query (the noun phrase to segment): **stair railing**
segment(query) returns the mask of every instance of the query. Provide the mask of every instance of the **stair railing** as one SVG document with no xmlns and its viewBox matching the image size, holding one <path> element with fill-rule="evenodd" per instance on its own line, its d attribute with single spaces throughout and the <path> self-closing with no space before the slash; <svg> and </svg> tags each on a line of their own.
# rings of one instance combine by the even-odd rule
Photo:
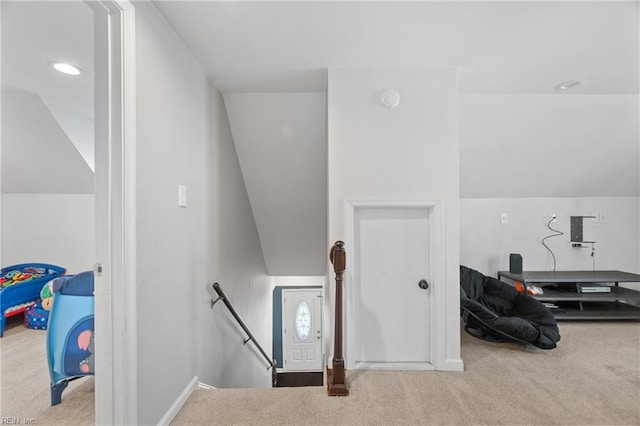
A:
<svg viewBox="0 0 640 426">
<path fill-rule="evenodd" d="M 333 265 L 336 276 L 335 315 L 334 350 L 332 369 L 327 368 L 328 385 L 328 396 L 347 396 L 349 392 L 345 382 L 345 363 L 342 351 L 343 337 L 343 301 L 342 290 L 343 274 L 346 268 L 346 252 L 344 248 L 344 242 L 338 240 L 331 249 L 329 255 L 330 260 Z"/>
<path fill-rule="evenodd" d="M 218 301 L 222 300 L 232 315 L 248 336 L 248 338 L 242 341 L 245 346 L 250 340 L 266 360 L 269 365 L 266 370 L 272 369 L 272 383 L 275 388 L 276 382 L 276 365 L 275 360 L 270 359 L 270 358 L 256 339 L 250 330 L 236 311 L 230 301 L 228 297 L 222 290 L 219 284 L 217 282 L 212 284 L 213 289 L 218 295 L 218 299 L 211 299 L 211 309 Z"/>
</svg>

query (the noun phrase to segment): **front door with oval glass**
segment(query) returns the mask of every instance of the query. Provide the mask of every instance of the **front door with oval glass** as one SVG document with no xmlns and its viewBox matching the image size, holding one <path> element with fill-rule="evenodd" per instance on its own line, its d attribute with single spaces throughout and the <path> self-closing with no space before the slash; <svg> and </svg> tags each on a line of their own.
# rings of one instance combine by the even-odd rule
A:
<svg viewBox="0 0 640 426">
<path fill-rule="evenodd" d="M 320 289 L 286 289 L 282 291 L 283 331 L 283 371 L 322 371 L 322 298 Z"/>
</svg>

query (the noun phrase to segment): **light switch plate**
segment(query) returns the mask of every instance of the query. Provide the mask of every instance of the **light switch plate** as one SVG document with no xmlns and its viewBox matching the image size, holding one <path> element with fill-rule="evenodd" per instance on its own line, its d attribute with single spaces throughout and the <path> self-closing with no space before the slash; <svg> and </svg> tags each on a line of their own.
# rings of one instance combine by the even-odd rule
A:
<svg viewBox="0 0 640 426">
<path fill-rule="evenodd" d="M 181 207 L 186 208 L 187 206 L 187 187 L 184 185 L 178 185 L 178 206 Z"/>
</svg>

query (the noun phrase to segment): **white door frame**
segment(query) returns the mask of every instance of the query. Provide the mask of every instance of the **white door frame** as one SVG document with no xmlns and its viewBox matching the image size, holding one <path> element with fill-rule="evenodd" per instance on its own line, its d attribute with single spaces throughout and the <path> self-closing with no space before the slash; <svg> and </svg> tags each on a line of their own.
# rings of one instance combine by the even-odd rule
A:
<svg viewBox="0 0 640 426">
<path fill-rule="evenodd" d="M 296 287 L 294 288 L 283 288 L 281 296 L 281 310 L 280 314 L 282 319 L 281 329 L 280 331 L 282 338 L 282 351 L 283 365 L 280 372 L 306 372 L 310 371 L 314 372 L 323 371 L 324 361 L 324 346 L 323 342 L 324 336 L 324 306 L 323 289 L 319 287 Z M 291 319 L 286 315 L 287 309 L 287 304 L 284 299 L 288 296 L 291 297 L 298 292 L 317 292 L 319 296 L 318 307 L 320 318 L 318 322 L 320 329 L 320 340 L 314 343 L 319 347 L 317 355 L 319 366 L 316 370 L 300 370 L 296 369 L 292 370 L 284 363 L 287 358 L 287 344 L 289 336 L 293 336 L 295 329 L 287 319 Z M 313 326 L 310 337 L 317 339 L 317 333 L 313 333 Z M 315 304 L 313 301 L 311 308 L 314 313 Z M 290 329 L 289 333 L 285 332 L 286 327 Z"/>
<path fill-rule="evenodd" d="M 96 244 L 97 261 L 95 269 L 95 326 L 96 330 L 95 421 L 98 425 L 137 424 L 137 381 L 136 302 L 135 177 L 136 148 L 135 111 L 135 14 L 133 5 L 128 0 L 99 0 L 86 2 L 94 11 L 95 113 L 95 172 Z"/>
<path fill-rule="evenodd" d="M 414 364 L 404 368 L 397 364 L 396 369 L 412 369 L 429 370 L 440 369 L 438 360 L 443 358 L 439 352 L 444 350 L 445 323 L 444 319 L 445 293 L 444 287 L 446 274 L 445 237 L 444 200 L 411 200 L 407 201 L 379 200 L 346 200 L 344 204 L 344 211 L 345 247 L 347 251 L 347 262 L 344 280 L 345 310 L 345 353 L 348 370 L 367 369 L 367 366 L 359 366 L 355 364 L 354 351 L 355 344 L 358 334 L 354 327 L 354 301 L 356 297 L 354 287 L 355 256 L 349 255 L 349 251 L 353 252 L 355 245 L 355 210 L 362 208 L 430 208 L 429 223 L 429 259 L 430 269 L 429 336 L 430 362 L 418 366 Z"/>
</svg>

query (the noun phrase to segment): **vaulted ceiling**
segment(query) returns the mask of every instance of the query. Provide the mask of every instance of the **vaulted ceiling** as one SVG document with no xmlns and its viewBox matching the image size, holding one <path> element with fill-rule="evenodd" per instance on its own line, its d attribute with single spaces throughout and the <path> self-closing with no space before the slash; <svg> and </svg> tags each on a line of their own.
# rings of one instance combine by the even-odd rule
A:
<svg viewBox="0 0 640 426">
<path fill-rule="evenodd" d="M 326 250 L 326 185 L 292 185 L 291 177 L 299 182 L 322 182 L 325 177 L 325 143 L 326 107 L 324 94 L 327 89 L 327 70 L 333 68 L 416 68 L 453 67 L 458 69 L 460 97 L 460 192 L 463 197 L 513 197 L 638 195 L 638 97 L 624 98 L 639 93 L 639 63 L 638 2 L 511 1 L 307 2 L 177 2 L 157 1 L 153 3 L 202 64 L 212 83 L 224 94 L 240 162 L 259 231 L 267 266 L 274 275 L 323 273 L 322 250 Z M 554 88 L 569 79 L 583 83 L 561 94 Z M 601 122 L 585 122 L 585 117 L 598 117 L 602 110 L 617 112 Z M 617 164 L 616 169 L 599 167 L 603 164 Z M 604 149 L 603 140 L 616 141 Z M 305 93 L 305 103 L 294 98 Z"/>
<path fill-rule="evenodd" d="M 94 142 L 93 129 L 93 17 L 91 9 L 82 2 L 31 2 L 1 1 L 0 5 L 2 18 L 1 32 L 2 122 L 2 192 L 57 193 L 93 193 Z M 53 61 L 66 61 L 81 67 L 83 73 L 76 77 L 60 74 L 49 65 Z"/>
<path fill-rule="evenodd" d="M 461 195 L 466 196 L 517 196 L 524 187 L 505 179 L 499 167 L 481 170 L 475 162 L 481 159 L 501 160 L 525 152 L 531 163 L 543 164 L 546 172 L 528 189 L 527 196 L 638 195 L 638 165 L 639 19 L 639 1 L 341 1 L 154 1 L 153 4 L 198 59 L 213 85 L 223 93 L 243 175 L 258 227 L 267 266 L 272 275 L 323 275 L 326 245 L 326 109 L 327 69 L 336 68 L 416 68 L 453 67 L 458 70 L 461 99 Z M 91 43 L 74 32 L 89 9 L 80 2 L 3 2 L 2 91 L 38 94 L 68 135 L 73 134 L 63 122 L 64 111 L 92 120 L 92 96 L 84 83 L 71 85 L 65 80 L 53 81 L 37 67 L 56 56 L 80 61 L 88 72 L 92 69 Z M 614 113 L 606 126 L 585 126 L 578 115 L 560 127 L 577 131 L 558 134 L 554 120 L 576 107 L 587 116 L 597 114 L 603 103 Z M 520 111 L 514 111 L 505 100 L 510 96 L 539 96 L 540 100 L 519 102 Z M 590 172 L 567 177 L 567 159 L 576 160 Z M 561 94 L 554 89 L 559 83 L 576 79 L 583 83 Z M 601 164 L 623 164 L 622 168 L 602 174 Z M 523 125 L 522 137 L 513 145 L 514 126 Z M 612 149 L 603 149 L 602 140 L 615 140 Z M 535 114 L 537 122 L 521 121 L 525 114 Z M 621 172 L 632 183 L 617 184 Z M 14 34 L 9 45 L 5 34 L 10 30 Z M 495 110 L 504 111 L 504 117 L 494 117 Z M 548 102 L 558 97 L 569 97 L 560 102 Z M 70 52 L 56 51 L 64 45 Z M 526 174 L 537 173 L 524 167 Z"/>
</svg>

